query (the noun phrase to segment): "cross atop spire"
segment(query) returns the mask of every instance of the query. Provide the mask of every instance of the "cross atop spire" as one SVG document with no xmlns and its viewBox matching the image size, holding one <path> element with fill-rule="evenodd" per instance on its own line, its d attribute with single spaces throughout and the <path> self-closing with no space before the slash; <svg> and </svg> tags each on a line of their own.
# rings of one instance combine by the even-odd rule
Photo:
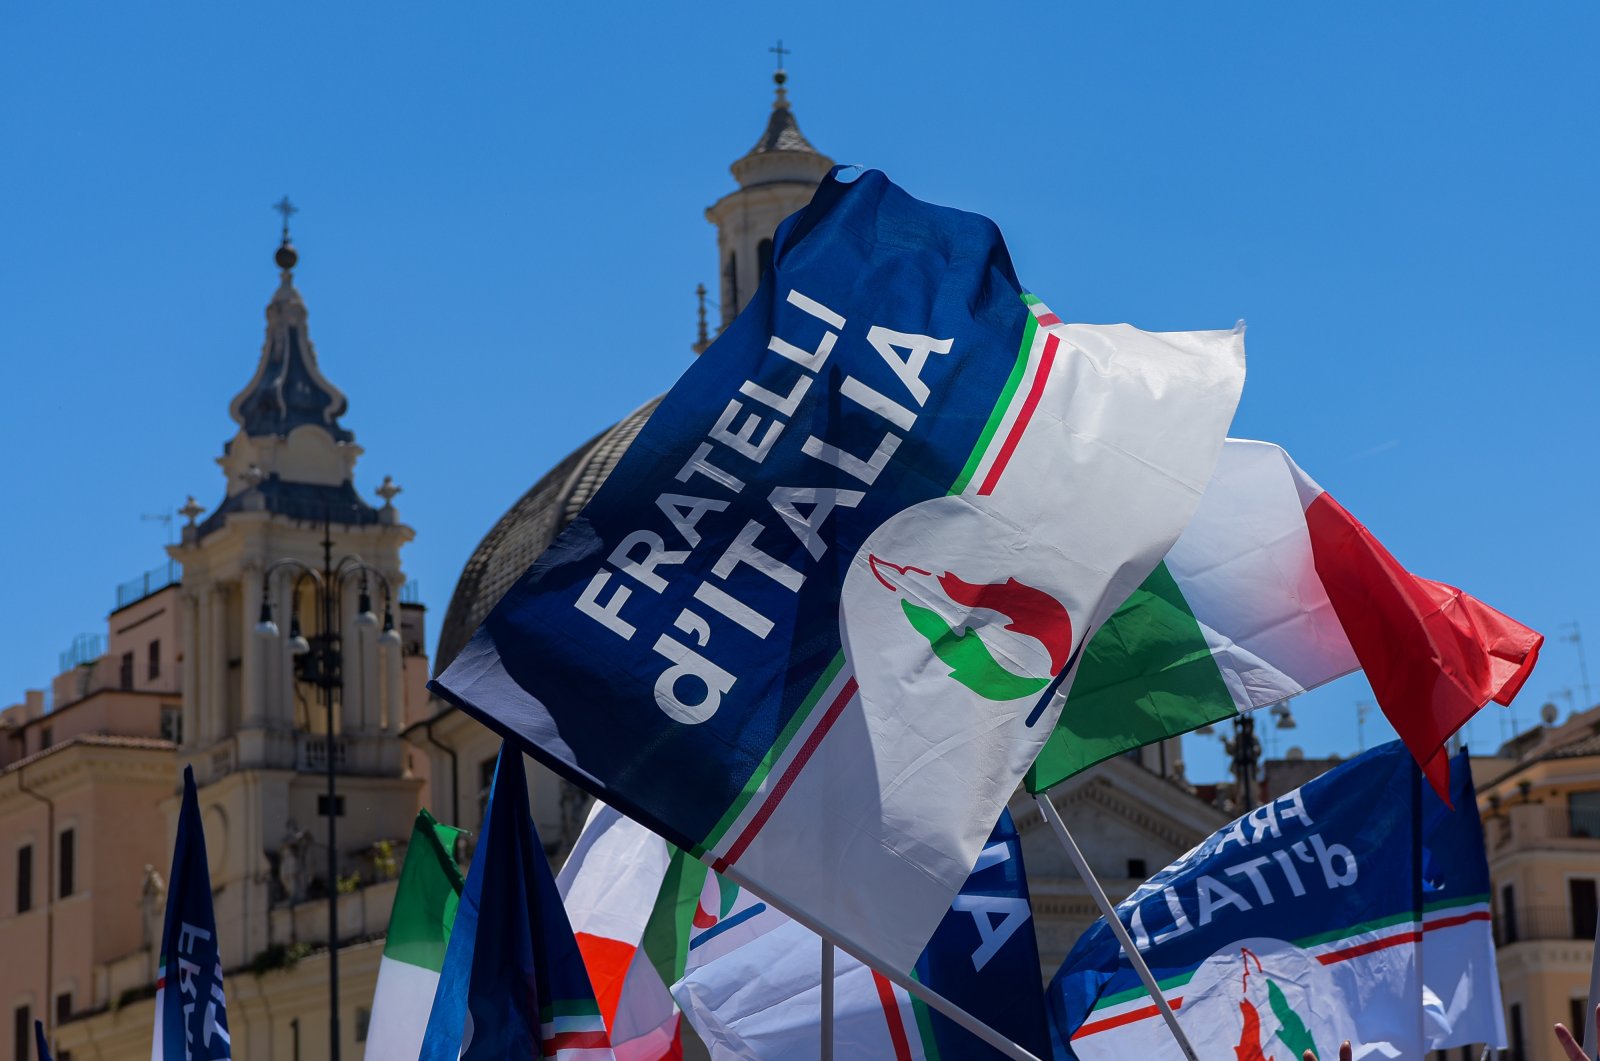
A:
<svg viewBox="0 0 1600 1061">
<path fill-rule="evenodd" d="M 289 231 L 290 219 L 292 215 L 299 212 L 298 208 L 294 206 L 286 194 L 278 203 L 274 204 L 273 209 L 282 215 L 282 240 L 286 245 L 289 241 Z"/>
<path fill-rule="evenodd" d="M 776 54 L 776 67 L 777 71 L 782 72 L 784 68 L 784 55 L 793 54 L 791 50 L 784 48 L 781 38 L 778 39 L 775 47 L 767 49 L 770 53 Z"/>
</svg>

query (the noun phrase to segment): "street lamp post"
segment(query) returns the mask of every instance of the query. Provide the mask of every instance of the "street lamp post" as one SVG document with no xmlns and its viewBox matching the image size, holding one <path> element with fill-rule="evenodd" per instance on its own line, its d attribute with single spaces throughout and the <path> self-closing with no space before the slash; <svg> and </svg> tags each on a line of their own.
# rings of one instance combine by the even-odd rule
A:
<svg viewBox="0 0 1600 1061">
<path fill-rule="evenodd" d="M 401 639 L 394 626 L 392 587 L 384 573 L 353 554 L 334 562 L 332 555 L 331 521 L 325 517 L 321 571 L 295 558 L 281 558 L 270 563 L 263 572 L 261 609 L 256 633 L 265 640 L 275 640 L 280 632 L 272 614 L 270 587 L 272 575 L 283 568 L 297 571 L 290 607 L 289 648 L 294 657 L 296 678 L 319 688 L 325 714 L 325 746 L 328 879 L 327 883 L 330 998 L 330 1059 L 340 1059 L 338 891 L 336 828 L 337 809 L 336 788 L 337 767 L 334 736 L 334 703 L 342 684 L 342 647 L 337 618 L 342 612 L 343 590 L 348 579 L 360 575 L 356 627 L 369 630 L 379 624 L 370 604 L 369 579 L 375 578 L 383 585 L 385 600 L 383 628 L 376 641 L 381 650 L 397 649 Z M 315 602 L 316 630 L 309 639 L 303 634 L 296 605 L 303 581 L 310 581 Z"/>
</svg>

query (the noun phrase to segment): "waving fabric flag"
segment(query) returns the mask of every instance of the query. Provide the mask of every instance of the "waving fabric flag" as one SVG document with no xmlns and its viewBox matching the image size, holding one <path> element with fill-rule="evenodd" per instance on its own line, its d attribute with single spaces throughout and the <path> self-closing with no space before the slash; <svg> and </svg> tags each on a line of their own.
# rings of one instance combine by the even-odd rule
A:
<svg viewBox="0 0 1600 1061">
<path fill-rule="evenodd" d="M 366 1050 L 373 1058 L 418 1059 L 462 890 L 463 880 L 454 856 L 455 843 L 462 830 L 438 823 L 425 808 L 417 814 L 396 891 L 373 1001 Z"/>
<path fill-rule="evenodd" d="M 514 1057 L 556 1058 L 560 1061 L 613 1061 L 603 1020 L 530 814 L 522 756 L 502 746 L 492 785 L 488 809 L 460 901 L 428 1021 L 421 1054 L 426 1061 L 484 1061 Z"/>
<path fill-rule="evenodd" d="M 773 262 L 752 302 L 672 390 L 589 505 L 504 598 L 434 688 L 572 780 L 691 853 L 709 858 L 898 971 L 909 971 L 960 887 L 1008 798 L 1052 729 L 1079 648 L 1168 552 L 1210 477 L 1244 379 L 1241 332 L 1147 334 L 1127 326 L 1066 325 L 1020 288 L 1000 236 L 988 219 L 916 201 L 874 171 L 847 183 L 836 172 L 776 234 Z"/>
<path fill-rule="evenodd" d="M 1019 840 L 1009 812 L 1004 812 L 970 876 L 917 963 L 915 976 L 1014 1042 L 1043 1057 L 1046 1052 L 1046 1023 L 1039 977 L 1039 959 Z M 771 931 L 685 974 L 672 991 L 716 1061 L 758 1057 L 766 1061 L 808 1061 L 819 1053 L 821 939 L 797 923 L 783 919 Z M 1001 1055 L 843 951 L 835 954 L 835 1056 L 842 1061 L 991 1059 Z"/>
<path fill-rule="evenodd" d="M 1268 443 L 1229 439 L 1195 515 L 1164 560 L 1091 640 L 1055 730 L 1026 778 L 1030 791 L 1041 791 L 1110 756 L 1289 698 L 1359 668 L 1365 671 L 1382 709 L 1440 794 L 1446 791 L 1445 741 L 1489 700 L 1509 705 L 1535 664 L 1543 637 L 1459 590 L 1407 573 L 1362 525 L 1298 468 L 1283 449 Z"/>
<path fill-rule="evenodd" d="M 618 1061 L 659 1061 L 682 1058 L 677 1008 L 656 966 L 642 944 L 671 862 L 673 849 L 663 839 L 597 800 L 579 837 L 556 880 Z"/>
<path fill-rule="evenodd" d="M 37 1056 L 37 1061 L 53 1061 L 52 1056 L 49 1051 L 43 1024 L 40 1020 L 35 1020 L 34 1026 Z"/>
<path fill-rule="evenodd" d="M 1480 1042 L 1504 1045 L 1490 927 L 1488 876 L 1481 845 L 1463 844 L 1467 831 L 1480 827 L 1464 755 L 1457 760 L 1456 808 L 1452 811 L 1421 784 L 1420 772 L 1402 744 L 1393 741 L 1358 757 L 1232 823 L 1146 883 L 1116 909 L 1202 1057 L 1251 1061 L 1297 1061 L 1307 1048 L 1326 1058 L 1344 1038 L 1353 1041 L 1356 1057 L 1420 1058 L 1430 1049 Z M 1103 920 L 1081 937 L 1048 989 L 1052 1043 L 1056 1058 L 1156 1060 L 1183 1056 Z"/>
<path fill-rule="evenodd" d="M 220 1061 L 231 1056 L 223 981 L 206 850 L 192 768 L 185 765 L 182 797 L 161 944 L 152 1048 L 152 1061 Z"/>
</svg>

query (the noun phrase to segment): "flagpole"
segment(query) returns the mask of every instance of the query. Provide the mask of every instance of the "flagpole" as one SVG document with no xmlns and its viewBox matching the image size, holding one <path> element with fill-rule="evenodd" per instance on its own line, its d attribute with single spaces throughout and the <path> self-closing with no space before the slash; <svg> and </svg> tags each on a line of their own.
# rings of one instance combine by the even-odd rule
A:
<svg viewBox="0 0 1600 1061">
<path fill-rule="evenodd" d="M 734 865 L 715 869 L 720 874 L 795 921 L 822 937 L 823 942 L 838 948 L 885 977 L 1014 1061 L 1042 1061 L 1037 1056 L 1010 1040 L 926 985 L 903 973 L 883 967 L 863 950 L 840 937 L 814 917 L 785 902 L 774 899 L 764 887 L 753 882 Z M 707 856 L 701 859 L 711 865 L 711 858 Z"/>
<path fill-rule="evenodd" d="M 1199 1061 L 1196 1051 L 1188 1039 L 1144 959 L 1135 946 L 1098 880 L 1047 794 L 1042 792 L 1034 795 L 1034 799 L 1045 819 L 1050 823 L 1066 852 L 1085 882 L 1109 926 L 1186 1057 L 1191 1061 Z"/>
<path fill-rule="evenodd" d="M 834 948 L 830 941 L 821 939 L 821 980 L 820 1061 L 834 1061 L 834 993 L 835 961 Z"/>
</svg>

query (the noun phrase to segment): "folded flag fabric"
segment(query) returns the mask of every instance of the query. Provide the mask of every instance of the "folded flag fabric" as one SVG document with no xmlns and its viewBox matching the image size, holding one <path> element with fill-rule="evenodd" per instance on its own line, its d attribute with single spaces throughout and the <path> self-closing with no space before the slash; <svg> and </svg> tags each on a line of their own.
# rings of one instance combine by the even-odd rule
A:
<svg viewBox="0 0 1600 1061">
<path fill-rule="evenodd" d="M 1445 741 L 1489 700 L 1509 705 L 1535 664 L 1544 637 L 1459 590 L 1408 573 L 1361 524 L 1305 474 L 1278 445 L 1229 438 L 1198 510 L 1164 560 L 1093 637 L 1054 731 L 1026 778 L 1035 793 L 1113 755 L 1280 701 L 1361 668 L 1373 686 L 1379 705 L 1440 793 L 1446 792 Z"/>
<path fill-rule="evenodd" d="M 1481 848 L 1460 841 L 1479 825 L 1464 754 L 1457 759 L 1456 807 L 1451 810 L 1421 783 L 1421 773 L 1401 742 L 1389 742 L 1241 817 L 1147 882 L 1116 909 L 1201 1057 L 1262 1061 L 1297 1061 L 1306 1049 L 1328 1058 L 1344 1038 L 1352 1041 L 1356 1057 L 1421 1058 L 1427 1050 L 1479 1042 L 1504 1046 L 1490 926 L 1487 866 Z M 1084 1059 L 1181 1058 L 1179 1049 L 1103 919 L 1077 941 L 1047 992 L 1054 1057 Z"/>
<path fill-rule="evenodd" d="M 1209 480 L 1244 379 L 1242 332 L 1146 333 L 1127 326 L 1066 325 L 1020 288 L 999 233 L 988 219 L 919 202 L 873 171 L 846 182 L 836 170 L 804 211 L 779 226 L 772 263 L 753 301 L 674 387 L 589 505 L 500 603 L 434 688 L 606 802 L 901 973 L 909 971 L 981 852 L 993 823 L 1052 728 L 1080 646 L 1169 551 Z"/>
<path fill-rule="evenodd" d="M 497 762 L 484 823 L 461 896 L 424 1037 L 421 1057 L 427 1061 L 482 1061 L 514 1057 L 556 1058 L 560 1061 L 613 1061 L 597 1002 L 530 813 L 524 765 L 520 753 L 503 745 Z"/>
<path fill-rule="evenodd" d="M 556 880 L 618 1061 L 659 1061 L 682 1058 L 678 1010 L 656 966 L 642 945 L 647 927 L 666 878 L 673 850 L 667 842 L 600 801 L 594 802 L 582 832 Z"/>
<path fill-rule="evenodd" d="M 223 981 L 206 850 L 192 767 L 184 766 L 183 789 L 161 943 L 152 1046 L 152 1061 L 220 1061 L 231 1056 Z"/>
<path fill-rule="evenodd" d="M 463 886 L 462 875 L 453 855 L 460 830 L 440 823 L 424 808 L 417 815 L 396 890 L 372 1006 L 366 1050 L 375 1058 L 418 1059 Z"/>
<path fill-rule="evenodd" d="M 1037 948 L 1019 838 L 1009 813 L 1004 811 L 970 876 L 916 964 L 915 976 L 1014 1042 L 1041 1056 L 1047 1051 L 1046 1027 Z M 784 917 L 771 930 L 715 959 L 689 970 L 672 991 L 716 1061 L 757 1058 L 767 1061 L 806 1061 L 819 1055 L 821 938 Z M 847 953 L 834 954 L 835 1057 L 842 1061 L 993 1059 L 1001 1055 Z"/>
</svg>

